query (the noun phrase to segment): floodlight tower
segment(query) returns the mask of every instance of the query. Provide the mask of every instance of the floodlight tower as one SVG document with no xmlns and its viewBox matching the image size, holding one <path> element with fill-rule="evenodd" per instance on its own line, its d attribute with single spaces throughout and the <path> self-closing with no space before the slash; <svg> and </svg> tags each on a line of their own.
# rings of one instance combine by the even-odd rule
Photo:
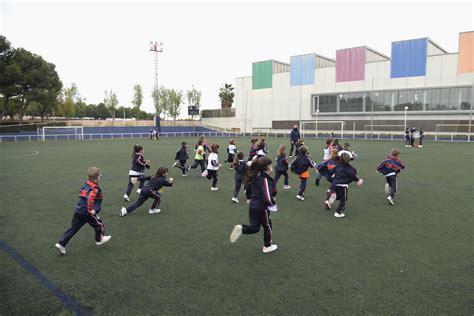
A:
<svg viewBox="0 0 474 316">
<path fill-rule="evenodd" d="M 154 81 L 155 79 L 154 85 L 154 87 L 157 91 L 159 87 L 158 84 L 158 53 L 164 52 L 163 51 L 163 44 L 162 42 L 150 41 L 149 47 L 150 45 L 149 51 L 153 52 L 154 56 Z"/>
</svg>

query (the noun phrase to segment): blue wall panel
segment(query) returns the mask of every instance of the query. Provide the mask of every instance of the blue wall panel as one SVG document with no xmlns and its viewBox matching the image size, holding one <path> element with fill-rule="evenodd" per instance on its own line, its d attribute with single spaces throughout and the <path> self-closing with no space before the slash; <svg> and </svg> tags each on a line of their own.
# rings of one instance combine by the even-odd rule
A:
<svg viewBox="0 0 474 316">
<path fill-rule="evenodd" d="M 426 76 L 427 49 L 428 41 L 426 37 L 421 39 L 417 39 L 404 41 L 392 42 L 391 61 L 391 78 L 422 76 Z"/>
<path fill-rule="evenodd" d="M 314 77 L 316 62 L 316 54 L 308 54 L 306 55 L 292 56 L 290 60 L 290 85 L 293 86 L 305 85 L 310 84 L 314 84 Z"/>
</svg>

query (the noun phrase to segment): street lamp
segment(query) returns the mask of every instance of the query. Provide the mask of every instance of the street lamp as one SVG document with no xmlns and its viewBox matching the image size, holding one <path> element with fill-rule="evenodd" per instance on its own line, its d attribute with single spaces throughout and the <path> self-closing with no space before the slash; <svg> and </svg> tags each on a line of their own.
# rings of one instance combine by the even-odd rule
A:
<svg viewBox="0 0 474 316">
<path fill-rule="evenodd" d="M 318 138 L 318 113 L 320 112 L 319 107 L 316 111 L 316 117 L 315 126 L 316 134 L 316 138 Z"/>
<path fill-rule="evenodd" d="M 404 111 L 404 130 L 406 130 L 407 126 L 407 110 L 410 108 L 407 106 L 405 106 Z"/>
</svg>

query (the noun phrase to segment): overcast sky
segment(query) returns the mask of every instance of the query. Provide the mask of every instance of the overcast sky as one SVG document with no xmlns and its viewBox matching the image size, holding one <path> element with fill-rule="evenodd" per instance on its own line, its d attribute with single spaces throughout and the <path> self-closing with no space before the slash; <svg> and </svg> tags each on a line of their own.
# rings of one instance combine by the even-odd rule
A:
<svg viewBox="0 0 474 316">
<path fill-rule="evenodd" d="M 154 112 L 150 95 L 154 82 L 152 53 L 148 51 L 149 40 L 164 42 L 164 52 L 159 55 L 159 85 L 185 91 L 193 85 L 203 92 L 202 108 L 219 108 L 218 89 L 223 82 L 234 83 L 236 77 L 251 75 L 253 61 L 274 59 L 289 63 L 290 56 L 314 52 L 335 59 L 335 49 L 366 45 L 390 56 L 391 41 L 424 37 L 429 37 L 450 52 L 458 52 L 458 32 L 473 30 L 473 2 L 417 3 L 404 2 L 396 3 L 316 3 L 264 2 L 257 4 L 250 2 L 233 3 L 165 2 L 76 2 L 8 1 L 0 0 L 0 33 L 8 38 L 14 47 L 23 47 L 54 63 L 64 84 L 76 83 L 82 96 L 90 103 L 102 102 L 105 89 L 112 89 L 117 93 L 120 105 L 131 107 L 134 84 L 140 83 L 144 90 L 144 110 Z"/>
</svg>

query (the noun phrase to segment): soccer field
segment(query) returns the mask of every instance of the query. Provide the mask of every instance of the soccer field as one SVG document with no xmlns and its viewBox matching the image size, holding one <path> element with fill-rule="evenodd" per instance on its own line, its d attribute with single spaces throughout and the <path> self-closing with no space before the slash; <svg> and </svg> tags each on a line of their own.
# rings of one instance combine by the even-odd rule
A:
<svg viewBox="0 0 474 316">
<path fill-rule="evenodd" d="M 151 160 L 151 172 L 160 166 L 170 167 L 181 141 L 185 140 L 192 149 L 198 138 L 166 138 L 156 142 L 149 140 L 65 141 L 0 143 L 1 179 L 0 241 L 5 243 L 24 259 L 7 254 L 4 243 L 0 252 L 0 314 L 70 314 L 74 313 L 54 293 L 71 297 L 76 304 L 97 315 L 122 314 L 348 314 L 471 314 L 474 310 L 474 289 L 473 180 L 474 144 L 428 142 L 422 149 L 405 148 L 402 143 L 379 141 L 349 141 L 359 156 L 353 163 L 365 184 L 359 188 L 353 183 L 349 190 L 349 201 L 345 219 L 333 218 L 334 211 L 325 210 L 323 204 L 327 183 L 324 179 L 320 187 L 315 186 L 313 172 L 303 202 L 295 198 L 299 181 L 293 174 L 290 179 L 291 190 L 282 191 L 282 178 L 278 185 L 278 212 L 273 214 L 273 240 L 280 248 L 271 254 L 262 254 L 263 231 L 253 235 L 245 235 L 235 244 L 229 244 L 229 234 L 234 224 L 248 222 L 248 208 L 242 191 L 239 196 L 242 203 L 232 204 L 231 199 L 234 187 L 233 172 L 224 165 L 219 172 L 219 191 L 210 192 L 210 180 L 202 178 L 198 169 L 190 171 L 189 177 L 181 177 L 179 169 L 169 170 L 176 183 L 164 191 L 159 215 L 148 215 L 151 199 L 130 216 L 119 218 L 119 209 L 133 202 L 139 197 L 133 190 L 130 203 L 124 203 L 122 197 L 126 188 L 133 144 L 138 142 L 145 147 L 145 158 Z M 89 166 L 99 166 L 104 174 L 100 184 L 104 194 L 101 215 L 112 241 L 100 247 L 95 246 L 93 229 L 85 226 L 68 244 L 66 256 L 61 256 L 53 246 L 69 226 L 79 191 L 86 178 L 85 173 Z M 384 193 L 385 178 L 375 172 L 375 167 L 397 145 L 407 168 L 400 174 L 395 207 L 389 206 Z M 324 140 L 308 140 L 307 144 L 314 160 L 320 161 Z M 226 157 L 227 138 L 209 138 L 208 143 L 218 142 L 221 147 L 219 158 L 222 164 Z M 288 139 L 269 139 L 270 157 L 275 158 L 277 146 Z M 237 147 L 248 154 L 249 139 L 237 139 Z M 35 268 L 24 269 L 19 262 Z M 36 279 L 39 272 L 47 279 Z M 58 289 L 51 291 L 51 283 Z"/>
</svg>

